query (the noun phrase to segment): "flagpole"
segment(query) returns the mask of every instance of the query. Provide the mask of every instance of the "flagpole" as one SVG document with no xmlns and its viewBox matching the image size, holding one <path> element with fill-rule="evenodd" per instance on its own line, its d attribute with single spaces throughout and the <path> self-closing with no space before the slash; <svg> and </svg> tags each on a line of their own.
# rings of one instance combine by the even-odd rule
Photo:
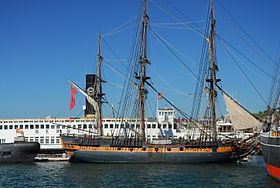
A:
<svg viewBox="0 0 280 188">
<path fill-rule="evenodd" d="M 159 118 L 158 115 L 158 101 L 159 99 L 157 97 L 156 108 L 156 118 L 158 119 Z"/>
</svg>

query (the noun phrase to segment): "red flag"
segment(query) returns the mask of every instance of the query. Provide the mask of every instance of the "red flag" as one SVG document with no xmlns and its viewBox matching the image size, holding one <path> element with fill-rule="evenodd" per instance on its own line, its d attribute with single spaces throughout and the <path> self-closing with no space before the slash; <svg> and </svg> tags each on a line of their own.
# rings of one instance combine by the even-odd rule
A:
<svg viewBox="0 0 280 188">
<path fill-rule="evenodd" d="M 163 93 L 159 93 L 157 97 L 157 99 L 163 99 Z"/>
<path fill-rule="evenodd" d="M 24 131 L 20 130 L 22 129 L 16 128 L 16 133 L 23 134 L 24 134 Z"/>
<path fill-rule="evenodd" d="M 71 85 L 71 95 L 70 106 L 70 110 L 72 110 L 74 108 L 75 104 L 75 94 L 77 94 L 77 92 L 75 88 L 74 89 L 73 85 Z"/>
<path fill-rule="evenodd" d="M 180 125 L 182 123 L 182 119 L 181 121 L 180 116 L 177 121 Z"/>
</svg>

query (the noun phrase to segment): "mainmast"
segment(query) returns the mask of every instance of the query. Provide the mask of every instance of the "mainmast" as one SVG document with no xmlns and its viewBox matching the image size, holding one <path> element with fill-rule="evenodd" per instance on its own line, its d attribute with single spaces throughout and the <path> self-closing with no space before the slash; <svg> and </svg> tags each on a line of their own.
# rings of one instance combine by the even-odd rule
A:
<svg viewBox="0 0 280 188">
<path fill-rule="evenodd" d="M 140 51 L 141 49 L 140 64 L 140 74 L 135 77 L 140 80 L 139 81 L 138 97 L 140 112 L 140 122 L 142 133 L 141 131 L 141 136 L 144 141 L 145 139 L 145 97 L 147 93 L 147 91 L 145 88 L 145 81 L 149 79 L 150 78 L 146 76 L 146 64 L 150 62 L 148 61 L 147 56 L 147 45 L 146 47 L 147 39 L 147 30 L 148 22 L 149 18 L 147 12 L 147 0 L 144 0 L 143 5 L 142 23 L 141 40 L 141 44 Z"/>
<path fill-rule="evenodd" d="M 102 68 L 102 64 L 103 58 L 101 55 L 101 35 L 99 32 L 98 37 L 98 51 L 96 67 L 96 71 L 95 88 L 95 99 L 97 102 L 97 107 L 96 112 L 97 114 L 96 119 L 99 131 L 100 136 L 103 136 L 102 117 L 102 103 L 103 103 L 102 99 L 104 94 L 102 92 L 102 82 L 104 82 L 102 79 L 102 71 L 101 73 Z"/>
<path fill-rule="evenodd" d="M 206 81 L 210 83 L 209 94 L 211 113 L 211 124 L 213 131 L 213 141 L 217 142 L 217 138 L 216 119 L 216 102 L 217 92 L 215 89 L 216 83 L 220 81 L 221 80 L 216 78 L 216 73 L 218 70 L 218 68 L 216 60 L 215 41 L 215 26 L 216 22 L 214 12 L 213 0 L 210 0 L 211 10 L 211 17 L 210 32 L 210 36 L 207 37 L 208 41 L 209 45 L 208 43 L 209 49 L 208 47 L 209 53 L 209 57 L 210 69 L 209 67 L 210 73 L 209 77 Z"/>
</svg>

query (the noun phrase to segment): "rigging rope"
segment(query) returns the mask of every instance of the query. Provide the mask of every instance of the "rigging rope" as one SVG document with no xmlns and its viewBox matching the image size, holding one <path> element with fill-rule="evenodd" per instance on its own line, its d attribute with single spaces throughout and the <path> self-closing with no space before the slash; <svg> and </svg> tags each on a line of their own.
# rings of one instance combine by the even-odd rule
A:
<svg viewBox="0 0 280 188">
<path fill-rule="evenodd" d="M 150 23 L 150 25 L 155 25 L 153 26 L 160 25 L 182 25 L 182 23 L 183 22 L 177 22 L 173 23 L 167 22 L 169 23 Z M 198 20 L 198 21 L 184 22 L 183 23 L 184 24 L 197 23 L 201 22 L 205 22 L 205 20 Z"/>
<path fill-rule="evenodd" d="M 239 70 L 246 79 L 250 85 L 251 85 L 258 95 L 267 106 L 268 104 L 264 99 L 257 89 L 253 84 L 248 77 L 241 68 L 238 64 L 234 58 L 230 53 L 224 44 L 223 46 L 227 53 L 234 63 L 238 68 Z"/>
<path fill-rule="evenodd" d="M 278 52 L 276 58 L 274 69 L 273 79 L 272 80 L 271 84 L 271 88 L 268 100 L 269 105 L 273 108 L 271 109 L 275 109 L 279 100 L 280 90 L 280 80 L 279 76 L 280 70 L 280 42 L 279 40 Z"/>
<path fill-rule="evenodd" d="M 158 94 L 156 95 L 161 95 L 163 99 L 175 109 L 184 117 L 195 126 L 198 128 L 199 128 L 199 130 L 203 132 L 203 133 L 208 135 L 208 133 L 206 132 L 201 128 L 199 126 L 190 116 L 181 110 L 177 107 L 170 101 L 165 97 L 162 95 L 161 94 L 158 90 L 157 92 L 157 89 L 151 85 L 152 84 L 146 81 L 144 82 L 153 90 Z"/>
<path fill-rule="evenodd" d="M 236 33 L 236 34 L 249 48 L 258 56 L 266 63 L 270 66 L 272 66 L 272 64 L 267 61 L 266 60 L 263 56 L 259 55 L 261 54 L 259 53 L 258 52 L 253 46 L 249 44 L 249 42 L 244 39 L 237 30 L 236 30 L 229 26 L 231 25 L 224 19 L 222 19 L 226 24 L 224 25 L 228 25 L 228 29 L 229 28 L 234 32 L 232 33 Z M 219 13 L 220 12 L 216 11 L 218 14 L 219 16 Z"/>
<path fill-rule="evenodd" d="M 195 74 L 182 60 L 172 51 L 171 47 L 169 47 L 166 43 L 155 31 L 150 28 L 149 28 L 151 31 L 161 43 L 162 44 L 169 50 L 169 52 L 173 54 L 183 65 L 191 74 L 195 79 L 196 80 L 198 80 L 197 76 Z"/>
<path fill-rule="evenodd" d="M 160 80 L 166 84 L 169 88 L 163 88 L 165 89 L 171 89 L 171 90 L 176 92 L 178 94 L 185 96 L 192 96 L 189 94 L 179 90 L 172 86 L 165 80 L 157 73 L 151 69 L 152 72 L 157 75 Z M 162 88 L 164 87 L 160 87 Z"/>
<path fill-rule="evenodd" d="M 128 71 L 128 67 L 124 64 L 124 60 L 123 62 L 120 57 L 116 54 L 112 47 L 106 42 L 107 41 L 103 39 L 104 43 L 110 50 L 116 58 L 120 61 L 124 68 Z"/>
<path fill-rule="evenodd" d="M 186 24 L 177 17 L 174 15 L 170 13 L 165 9 L 161 7 L 152 0 L 150 0 L 152 4 L 153 4 L 164 12 L 171 17 L 177 21 L 181 23 L 183 24 L 181 25 L 184 25 L 188 28 L 195 32 L 197 34 L 202 37 L 204 37 L 203 33 L 197 30 L 191 26 Z"/>
<path fill-rule="evenodd" d="M 236 21 L 238 20 L 235 20 L 233 16 L 228 12 L 230 11 L 227 11 L 227 10 L 223 5 L 221 2 L 222 1 L 217 1 L 218 3 L 225 11 L 229 16 L 241 29 L 255 44 L 272 62 L 274 62 L 273 58 L 270 58 L 272 57 L 268 55 L 265 51 L 256 41 L 256 40 L 253 39 L 247 31 L 243 28 L 241 24 Z"/>
<path fill-rule="evenodd" d="M 218 39 L 226 44 L 239 54 L 249 62 L 252 64 L 262 72 L 268 76 L 268 77 L 272 78 L 272 76 L 268 73 L 265 71 L 251 60 L 247 57 L 234 47 L 228 42 L 221 37 L 221 36 L 217 34 L 217 39 Z"/>
<path fill-rule="evenodd" d="M 203 40 L 202 43 L 202 50 L 200 60 L 200 65 L 198 75 L 198 82 L 196 86 L 193 104 L 192 106 L 191 115 L 194 118 L 198 118 L 200 112 L 202 99 L 202 96 L 204 92 L 206 78 L 207 76 L 207 72 L 209 68 L 208 58 L 207 51 L 208 44 L 207 40 Z M 207 9 L 208 11 L 206 15 L 206 24 L 204 34 L 206 37 L 209 32 L 210 24 L 210 3 L 208 3 L 208 7 Z"/>
<path fill-rule="evenodd" d="M 135 17 L 131 18 L 127 21 L 118 26 L 114 29 L 108 32 L 103 35 L 103 38 L 106 37 L 113 35 L 117 32 L 118 33 L 117 31 L 122 30 L 120 29 L 129 23 L 133 20 L 136 19 L 137 16 L 133 16 Z"/>
</svg>

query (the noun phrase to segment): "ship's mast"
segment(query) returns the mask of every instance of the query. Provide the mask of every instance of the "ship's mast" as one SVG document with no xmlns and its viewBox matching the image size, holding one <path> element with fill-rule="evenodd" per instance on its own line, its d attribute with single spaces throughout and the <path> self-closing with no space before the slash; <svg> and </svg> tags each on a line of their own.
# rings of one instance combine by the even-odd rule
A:
<svg viewBox="0 0 280 188">
<path fill-rule="evenodd" d="M 102 99 L 104 94 L 102 92 L 102 82 L 104 82 L 102 79 L 102 71 L 101 73 L 102 68 L 102 64 L 103 58 L 101 55 L 101 35 L 99 32 L 98 37 L 98 48 L 96 68 L 96 73 L 95 86 L 95 90 L 96 94 L 95 95 L 95 99 L 97 102 L 98 109 L 96 109 L 97 114 L 96 119 L 99 131 L 100 136 L 103 136 L 102 118 Z"/>
<path fill-rule="evenodd" d="M 140 122 L 142 133 L 141 131 L 141 136 L 145 141 L 145 97 L 147 93 L 147 91 L 145 88 L 145 81 L 150 78 L 146 76 L 146 64 L 150 62 L 148 61 L 147 56 L 147 45 L 146 47 L 147 39 L 147 30 L 148 22 L 149 18 L 147 12 L 147 0 L 144 0 L 143 5 L 142 23 L 141 40 L 141 45 L 140 68 L 140 75 L 139 75 L 135 78 L 139 79 L 138 99 L 139 103 L 140 113 Z"/>
<path fill-rule="evenodd" d="M 215 89 L 216 83 L 220 81 L 221 80 L 216 78 L 216 73 L 218 70 L 218 68 L 216 60 L 215 41 L 215 24 L 216 22 L 214 12 L 213 0 L 210 0 L 211 10 L 211 17 L 210 32 L 210 36 L 206 37 L 208 38 L 209 46 L 209 54 L 210 72 L 210 76 L 208 80 L 206 81 L 210 83 L 209 93 L 211 112 L 211 120 L 213 132 L 213 141 L 216 142 L 217 140 L 216 118 L 216 102 L 217 92 Z"/>
</svg>

